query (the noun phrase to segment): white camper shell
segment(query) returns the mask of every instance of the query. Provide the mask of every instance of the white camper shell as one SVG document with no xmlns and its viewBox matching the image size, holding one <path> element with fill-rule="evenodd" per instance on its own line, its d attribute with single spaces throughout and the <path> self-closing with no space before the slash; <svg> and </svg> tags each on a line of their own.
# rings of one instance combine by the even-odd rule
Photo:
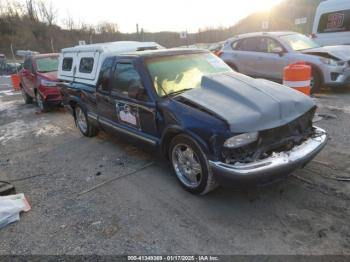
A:
<svg viewBox="0 0 350 262">
<path fill-rule="evenodd" d="M 59 58 L 58 79 L 64 81 L 73 82 L 77 82 L 92 85 L 96 85 L 98 78 L 99 71 L 104 60 L 107 56 L 117 55 L 123 53 L 146 50 L 149 49 L 160 49 L 164 47 L 154 42 L 119 41 L 119 42 L 102 43 L 87 45 L 79 45 L 74 47 L 62 49 Z"/>
<path fill-rule="evenodd" d="M 335 45 L 350 45 L 350 0 L 328 0 L 320 3 L 316 11 L 313 27 L 312 34 L 312 38 L 320 44 L 324 46 Z"/>
</svg>

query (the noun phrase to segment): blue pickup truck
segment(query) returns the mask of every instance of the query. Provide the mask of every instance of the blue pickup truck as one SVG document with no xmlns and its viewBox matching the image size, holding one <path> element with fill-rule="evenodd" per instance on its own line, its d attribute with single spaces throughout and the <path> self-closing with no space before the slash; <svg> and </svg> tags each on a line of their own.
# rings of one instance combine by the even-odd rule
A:
<svg viewBox="0 0 350 262">
<path fill-rule="evenodd" d="M 265 80 L 252 78 L 235 72 L 220 59 L 208 51 L 195 49 L 163 49 L 138 51 L 106 56 L 102 62 L 95 85 L 72 81 L 60 84 L 64 105 L 71 111 L 77 126 L 83 135 L 90 137 L 95 135 L 101 129 L 119 136 L 125 136 L 133 139 L 139 143 L 156 149 L 170 161 L 180 184 L 188 191 L 195 194 L 206 194 L 219 184 L 228 185 L 255 184 L 264 185 L 284 178 L 296 169 L 305 165 L 319 153 L 327 142 L 327 133 L 320 128 L 313 126 L 312 121 L 316 108 L 313 100 L 303 94 L 281 85 Z"/>
</svg>

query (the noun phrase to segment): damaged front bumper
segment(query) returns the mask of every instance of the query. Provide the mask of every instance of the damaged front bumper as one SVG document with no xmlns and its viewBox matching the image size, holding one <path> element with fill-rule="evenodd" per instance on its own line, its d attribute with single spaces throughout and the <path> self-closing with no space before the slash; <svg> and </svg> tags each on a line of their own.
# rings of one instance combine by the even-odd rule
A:
<svg viewBox="0 0 350 262">
<path fill-rule="evenodd" d="M 295 147 L 289 151 L 277 153 L 273 153 L 270 157 L 250 163 L 242 163 L 228 164 L 217 161 L 208 161 L 216 178 L 222 185 L 244 183 L 262 185 L 267 184 L 282 179 L 287 176 L 296 169 L 304 166 L 316 156 L 323 148 L 326 144 L 327 140 L 327 134 L 322 128 L 315 127 L 315 137 L 311 137 L 301 144 Z"/>
</svg>

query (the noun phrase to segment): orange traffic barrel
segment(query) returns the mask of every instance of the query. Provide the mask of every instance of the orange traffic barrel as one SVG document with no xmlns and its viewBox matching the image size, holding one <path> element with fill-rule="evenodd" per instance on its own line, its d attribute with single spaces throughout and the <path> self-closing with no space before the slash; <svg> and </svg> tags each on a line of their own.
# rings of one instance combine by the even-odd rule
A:
<svg viewBox="0 0 350 262">
<path fill-rule="evenodd" d="M 12 74 L 11 76 L 12 86 L 15 91 L 19 91 L 20 89 L 20 79 L 18 74 Z"/>
<path fill-rule="evenodd" d="M 311 66 L 308 65 L 303 62 L 296 62 L 285 67 L 284 70 L 283 81 L 283 85 L 290 87 L 303 93 L 309 96 L 310 96 L 311 90 Z"/>
</svg>

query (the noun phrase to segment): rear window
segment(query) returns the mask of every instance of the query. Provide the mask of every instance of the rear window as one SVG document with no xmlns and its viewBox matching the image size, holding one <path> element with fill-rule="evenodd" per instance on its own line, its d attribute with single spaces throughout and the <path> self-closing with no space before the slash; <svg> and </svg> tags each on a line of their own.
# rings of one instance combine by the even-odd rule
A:
<svg viewBox="0 0 350 262">
<path fill-rule="evenodd" d="M 58 57 L 56 56 L 51 56 L 53 57 L 37 58 L 36 59 L 37 71 L 40 72 L 50 72 L 57 71 L 58 69 Z"/>
<path fill-rule="evenodd" d="M 84 73 L 91 73 L 93 69 L 94 62 L 94 58 L 90 57 L 83 57 L 85 58 L 81 58 L 79 68 L 79 72 Z"/>
<path fill-rule="evenodd" d="M 350 10 L 343 10 L 341 11 L 333 12 L 322 14 L 321 18 L 320 19 L 317 32 L 320 33 L 324 33 L 341 32 L 350 31 Z"/>
<path fill-rule="evenodd" d="M 73 58 L 71 57 L 67 57 L 63 59 L 62 64 L 62 70 L 65 71 L 71 71 L 73 62 Z"/>
</svg>

